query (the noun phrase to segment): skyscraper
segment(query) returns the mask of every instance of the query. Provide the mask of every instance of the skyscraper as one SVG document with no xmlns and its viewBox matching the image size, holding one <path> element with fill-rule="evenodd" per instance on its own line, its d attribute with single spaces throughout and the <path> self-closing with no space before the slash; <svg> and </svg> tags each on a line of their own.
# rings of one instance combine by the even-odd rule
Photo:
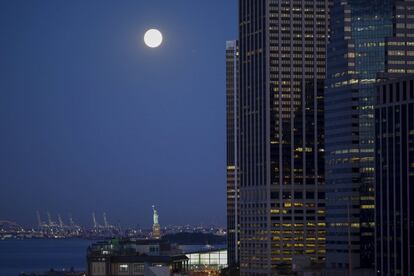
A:
<svg viewBox="0 0 414 276">
<path fill-rule="evenodd" d="M 414 193 L 410 187 L 414 184 L 414 171 L 412 165 L 414 161 L 414 115 L 413 111 L 414 101 L 414 1 L 395 1 L 394 8 L 393 37 L 386 39 L 385 48 L 385 72 L 380 75 L 382 81 L 378 84 L 377 103 L 375 112 L 376 134 L 375 152 L 376 194 L 375 208 L 376 212 L 376 270 L 378 275 L 409 275 L 414 274 L 414 242 L 414 217 L 411 213 L 414 207 L 411 199 Z"/>
<path fill-rule="evenodd" d="M 342 268 L 348 273 L 357 268 L 374 269 L 375 249 L 375 214 L 374 147 L 375 133 L 374 106 L 376 102 L 377 83 L 380 79 L 393 77 L 407 73 L 412 65 L 408 65 L 410 59 L 405 56 L 406 52 L 401 49 L 406 37 L 411 32 L 406 29 L 412 25 L 408 19 L 410 1 L 378 0 L 359 1 L 355 0 L 334 0 L 331 16 L 331 31 L 328 49 L 326 90 L 325 95 L 326 170 L 327 238 L 327 266 L 338 269 Z"/>
<path fill-rule="evenodd" d="M 238 137 L 238 120 L 237 116 L 238 88 L 238 50 L 237 41 L 228 41 L 226 45 L 226 115 L 227 121 L 226 125 L 227 133 L 227 199 L 227 233 L 228 263 L 229 267 L 234 267 L 238 265 L 239 245 L 239 227 L 238 198 L 239 194 L 237 169 Z"/>
<path fill-rule="evenodd" d="M 326 45 L 328 34 L 328 0 L 239 0 L 239 90 L 237 114 L 239 124 L 238 139 L 238 171 L 240 195 L 239 203 L 240 215 L 240 267 L 242 275 L 269 275 L 272 271 L 288 269 L 295 256 L 306 256 L 314 262 L 322 262 L 325 256 L 325 240 L 324 147 L 323 94 L 325 73 Z"/>
<path fill-rule="evenodd" d="M 410 275 L 414 274 L 414 177 L 414 76 L 410 78 L 403 78 L 385 81 L 379 86 L 378 103 L 375 111 L 376 125 L 376 232 L 377 245 L 376 250 L 376 270 L 378 275 Z"/>
<path fill-rule="evenodd" d="M 402 0 L 398 1 L 394 1 L 393 8 L 393 33 L 392 37 L 387 37 L 385 41 L 385 72 L 379 76 L 382 79 L 389 79 L 403 77 L 409 74 L 414 74 L 414 2 L 410 0 Z"/>
</svg>

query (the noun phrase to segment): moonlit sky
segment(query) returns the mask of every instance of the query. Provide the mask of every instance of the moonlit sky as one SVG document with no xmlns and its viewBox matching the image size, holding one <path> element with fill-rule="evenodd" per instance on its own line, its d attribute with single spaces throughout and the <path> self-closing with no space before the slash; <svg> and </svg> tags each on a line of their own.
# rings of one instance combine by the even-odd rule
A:
<svg viewBox="0 0 414 276">
<path fill-rule="evenodd" d="M 152 223 L 152 204 L 157 205 L 161 224 L 225 224 L 225 41 L 237 38 L 237 0 L 176 0 L 70 1 L 52 0 L 34 1 L 10 0 L 0 2 L 0 219 L 10 219 L 24 225 L 36 225 L 35 211 L 40 210 L 45 220 L 44 212 L 49 211 L 55 216 L 60 213 L 67 222 L 67 213 L 72 213 L 76 222 L 91 226 L 91 212 L 96 211 L 98 220 L 102 222 L 101 213 L 105 211 L 110 222 L 130 226 L 139 225 L 147 227 Z M 150 49 L 144 45 L 143 36 L 146 29 L 157 28 L 162 32 L 164 40 L 160 48 Z"/>
</svg>

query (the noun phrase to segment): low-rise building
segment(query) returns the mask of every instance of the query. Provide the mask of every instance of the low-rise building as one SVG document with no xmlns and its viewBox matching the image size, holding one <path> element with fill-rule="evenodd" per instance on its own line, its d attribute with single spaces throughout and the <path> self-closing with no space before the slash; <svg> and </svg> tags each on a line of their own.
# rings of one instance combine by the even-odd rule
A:
<svg viewBox="0 0 414 276">
<path fill-rule="evenodd" d="M 185 275 L 188 270 L 188 258 L 177 249 L 171 246 L 168 242 L 161 240 L 120 240 L 116 239 L 111 241 L 99 242 L 94 244 L 88 248 L 87 256 L 88 276 L 106 276 L 147 275 L 158 275 L 162 276 L 177 275 Z"/>
</svg>

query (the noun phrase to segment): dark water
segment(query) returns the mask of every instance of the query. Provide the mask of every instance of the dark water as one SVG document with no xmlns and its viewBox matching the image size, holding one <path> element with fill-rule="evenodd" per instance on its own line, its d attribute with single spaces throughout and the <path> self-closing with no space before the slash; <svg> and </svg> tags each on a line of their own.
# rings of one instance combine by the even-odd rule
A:
<svg viewBox="0 0 414 276">
<path fill-rule="evenodd" d="M 51 269 L 60 270 L 73 268 L 78 271 L 85 271 L 86 265 L 86 251 L 88 246 L 94 242 L 89 240 L 71 239 L 64 240 L 50 239 L 29 239 L 27 240 L 0 240 L 0 276 L 17 276 L 22 272 L 30 273 L 31 272 L 45 272 Z M 185 252 L 189 252 L 208 249 L 206 245 L 184 245 L 179 247 Z M 209 248 L 221 249 L 226 247 L 225 245 L 214 245 Z"/>
<path fill-rule="evenodd" d="M 72 267 L 79 271 L 80 270 L 84 271 L 86 266 L 86 253 L 87 247 L 94 241 L 76 239 L 60 240 L 36 239 L 30 239 L 28 240 L 10 240 L 0 241 L 0 276 L 16 276 L 23 272 L 44 272 L 53 268 L 57 270 L 68 269 Z"/>
</svg>

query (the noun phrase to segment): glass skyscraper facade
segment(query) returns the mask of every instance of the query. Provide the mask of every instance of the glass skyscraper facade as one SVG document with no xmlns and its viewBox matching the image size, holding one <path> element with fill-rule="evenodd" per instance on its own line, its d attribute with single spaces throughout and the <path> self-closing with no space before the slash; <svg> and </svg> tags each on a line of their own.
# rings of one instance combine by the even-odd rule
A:
<svg viewBox="0 0 414 276">
<path fill-rule="evenodd" d="M 378 94 L 378 104 L 375 111 L 376 125 L 376 240 L 376 267 L 377 275 L 414 275 L 414 269 L 414 149 L 414 76 L 410 78 L 404 78 L 385 81 L 380 84 Z"/>
<path fill-rule="evenodd" d="M 414 101 L 414 1 L 394 1 L 394 8 L 393 37 L 387 38 L 385 45 L 386 54 L 385 65 L 385 72 L 380 75 L 381 81 L 378 86 L 377 105 L 375 112 L 376 126 L 376 146 L 375 150 L 376 156 L 376 199 L 375 203 L 376 217 L 376 269 L 377 275 L 414 275 L 414 217 L 412 213 L 414 209 L 413 200 L 414 191 L 412 187 L 414 183 L 414 115 L 413 111 Z"/>
<path fill-rule="evenodd" d="M 414 20 L 414 2 L 385 0 L 377 1 L 335 0 L 331 13 L 331 34 L 328 48 L 326 92 L 325 97 L 326 140 L 327 216 L 327 261 L 328 267 L 339 268 L 374 268 L 375 260 L 375 184 L 374 178 L 375 162 L 375 128 L 374 109 L 378 82 L 414 73 Z M 376 199 L 377 204 L 382 204 L 382 200 Z"/>
<path fill-rule="evenodd" d="M 374 108 L 376 97 L 376 89 L 377 73 L 384 72 L 385 62 L 385 38 L 392 36 L 393 27 L 392 23 L 393 9 L 392 0 L 335 0 L 331 12 L 331 30 L 328 48 L 326 91 L 325 95 L 326 171 L 327 237 L 327 266 L 333 268 L 345 268 L 374 267 L 374 238 L 375 234 L 374 203 L 375 198 L 374 187 Z"/>
<path fill-rule="evenodd" d="M 238 171 L 240 194 L 239 204 L 240 216 L 240 267 L 242 275 L 269 275 L 275 271 L 289 269 L 295 256 L 306 256 L 316 263 L 325 261 L 325 247 L 324 140 L 323 100 L 329 1 L 320 0 L 239 0 L 239 93 L 237 110 L 239 123 L 238 144 Z"/>
<path fill-rule="evenodd" d="M 393 19 L 393 36 L 386 38 L 385 45 L 385 52 L 386 56 L 385 61 L 385 72 L 379 76 L 382 79 L 387 79 L 398 78 L 410 74 L 414 74 L 414 1 L 408 0 L 402 1 L 395 1 L 393 9 L 394 10 Z"/>
<path fill-rule="evenodd" d="M 342 268 L 350 271 L 357 268 L 368 268 L 373 270 L 375 263 L 375 123 L 374 117 L 378 82 L 402 76 L 414 72 L 413 32 L 414 28 L 413 1 L 378 0 L 372 1 L 350 0 L 335 0 L 331 12 L 331 29 L 327 61 L 327 74 L 325 98 L 326 165 L 327 243 L 327 266 L 333 268 Z M 381 200 L 377 198 L 376 203 L 381 204 Z"/>
</svg>

